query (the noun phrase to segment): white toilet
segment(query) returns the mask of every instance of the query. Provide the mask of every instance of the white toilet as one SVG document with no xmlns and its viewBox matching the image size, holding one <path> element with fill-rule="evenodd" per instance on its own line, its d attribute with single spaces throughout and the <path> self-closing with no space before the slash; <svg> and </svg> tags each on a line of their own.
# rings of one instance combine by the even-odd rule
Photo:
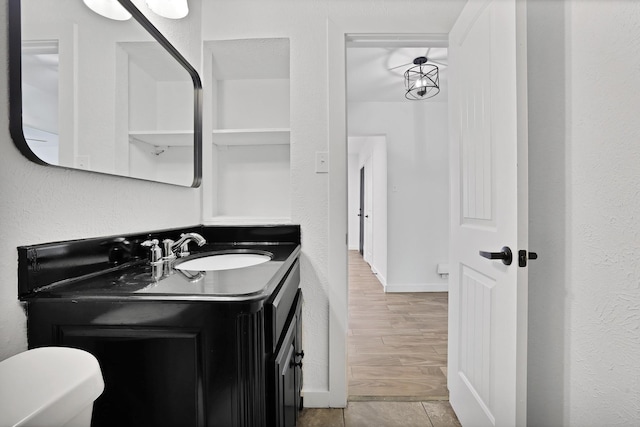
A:
<svg viewBox="0 0 640 427">
<path fill-rule="evenodd" d="M 97 359 L 88 352 L 77 349 L 61 347 L 41 347 L 21 353 L 0 362 L 0 427 L 17 426 L 36 427 L 40 426 L 55 427 L 61 426 L 78 427 L 89 427 L 94 403 L 104 390 L 104 383 Z"/>
</svg>

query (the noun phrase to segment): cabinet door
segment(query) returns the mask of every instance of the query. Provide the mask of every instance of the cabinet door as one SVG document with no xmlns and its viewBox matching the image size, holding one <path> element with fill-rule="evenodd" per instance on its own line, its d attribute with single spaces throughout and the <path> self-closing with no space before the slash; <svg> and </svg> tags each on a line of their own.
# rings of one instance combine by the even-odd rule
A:
<svg viewBox="0 0 640 427">
<path fill-rule="evenodd" d="M 297 389 L 294 340 L 296 329 L 294 320 L 289 325 L 285 338 L 274 361 L 274 366 L 276 382 L 275 387 L 275 416 L 276 420 L 275 425 L 278 427 L 292 427 L 296 425 L 297 411 L 297 402 L 298 396 Z"/>
<path fill-rule="evenodd" d="M 304 353 L 302 345 L 302 317 L 301 313 L 302 303 L 302 291 L 298 290 L 295 302 L 295 316 L 294 320 L 296 332 L 294 342 L 294 368 L 296 396 L 296 410 L 300 412 L 303 408 L 303 402 L 302 393 L 303 379 L 302 360 L 304 357 Z"/>
<path fill-rule="evenodd" d="M 200 426 L 204 425 L 204 397 L 199 387 L 203 377 L 199 356 L 201 352 L 201 337 L 197 332 L 172 329 L 155 329 L 120 327 L 115 328 L 88 326 L 59 326 L 58 331 L 59 345 L 81 348 L 95 355 L 99 361 L 106 386 L 104 392 L 94 404 L 92 426 L 130 426 L 141 427 Z"/>
</svg>

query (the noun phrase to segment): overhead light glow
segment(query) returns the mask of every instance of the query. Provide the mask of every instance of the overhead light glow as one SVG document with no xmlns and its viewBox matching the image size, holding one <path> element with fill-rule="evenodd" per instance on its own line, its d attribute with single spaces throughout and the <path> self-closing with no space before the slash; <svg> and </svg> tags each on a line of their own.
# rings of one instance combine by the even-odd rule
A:
<svg viewBox="0 0 640 427">
<path fill-rule="evenodd" d="M 189 11 L 187 0 L 146 0 L 147 6 L 156 14 L 169 19 L 180 19 L 185 17 L 188 15 Z"/>
<path fill-rule="evenodd" d="M 127 20 L 131 18 L 131 14 L 116 0 L 83 0 L 84 4 L 96 13 L 100 15 L 110 19 L 122 21 Z"/>
</svg>

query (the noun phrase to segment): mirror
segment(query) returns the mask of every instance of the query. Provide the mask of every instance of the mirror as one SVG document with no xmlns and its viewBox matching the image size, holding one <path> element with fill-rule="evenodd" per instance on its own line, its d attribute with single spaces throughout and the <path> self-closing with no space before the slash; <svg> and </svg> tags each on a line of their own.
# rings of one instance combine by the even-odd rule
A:
<svg viewBox="0 0 640 427">
<path fill-rule="evenodd" d="M 36 163 L 193 187 L 199 186 L 202 174 L 201 155 L 201 83 L 197 72 L 130 0 L 117 0 L 132 15 L 131 19 L 121 21 L 109 19 L 92 11 L 82 0 L 9 0 L 10 126 L 13 140 L 23 154 Z"/>
</svg>

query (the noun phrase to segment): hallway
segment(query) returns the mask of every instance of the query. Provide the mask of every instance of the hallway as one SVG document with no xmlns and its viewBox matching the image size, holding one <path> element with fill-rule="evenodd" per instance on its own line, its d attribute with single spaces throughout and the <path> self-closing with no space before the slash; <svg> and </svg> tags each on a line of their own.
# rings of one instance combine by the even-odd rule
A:
<svg viewBox="0 0 640 427">
<path fill-rule="evenodd" d="M 446 386 L 448 293 L 384 293 L 384 289 L 358 251 L 349 251 L 349 308 L 348 361 L 349 401 L 387 400 L 410 401 L 449 400 Z"/>
<path fill-rule="evenodd" d="M 384 293 L 380 283 L 357 251 L 349 251 L 349 298 L 348 365 L 349 401 L 346 409 L 316 408 L 303 409 L 299 422 L 300 427 L 460 427 L 459 422 L 449 404 L 446 383 L 447 343 L 447 293 Z"/>
</svg>

